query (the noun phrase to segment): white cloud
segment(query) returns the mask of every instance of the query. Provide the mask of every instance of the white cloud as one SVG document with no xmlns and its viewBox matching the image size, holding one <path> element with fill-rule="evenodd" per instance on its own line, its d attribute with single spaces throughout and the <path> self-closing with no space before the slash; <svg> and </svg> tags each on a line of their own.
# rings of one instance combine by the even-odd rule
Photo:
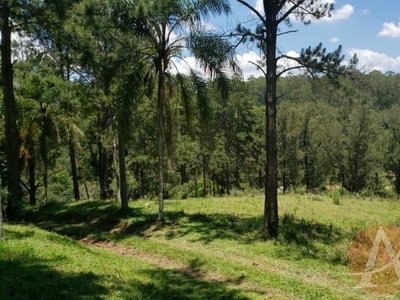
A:
<svg viewBox="0 0 400 300">
<path fill-rule="evenodd" d="M 251 76 L 258 77 L 263 76 L 263 74 L 261 70 L 256 67 L 253 63 L 257 63 L 261 60 L 261 56 L 257 54 L 253 51 L 249 51 L 251 52 L 244 53 L 241 55 L 237 55 L 236 58 L 242 71 L 244 79 L 246 80 Z"/>
<path fill-rule="evenodd" d="M 354 8 L 353 6 L 349 4 L 345 4 L 344 6 L 338 9 L 334 9 L 331 13 L 330 17 L 327 16 L 322 18 L 318 20 L 316 20 L 311 17 L 306 18 L 306 20 L 316 22 L 334 22 L 339 20 L 348 19 L 354 12 Z M 263 0 L 256 0 L 255 3 L 255 8 L 260 12 L 264 11 L 263 10 Z M 326 3 L 331 4 L 335 4 L 336 0 L 321 0 L 316 2 L 317 6 L 319 4 L 324 4 Z M 292 15 L 291 21 L 296 21 L 293 16 Z"/>
<path fill-rule="evenodd" d="M 367 9 L 363 9 L 365 10 L 362 10 L 362 14 L 365 15 L 367 15 L 371 12 Z"/>
<path fill-rule="evenodd" d="M 251 76 L 258 77 L 264 76 L 263 72 L 254 64 L 260 64 L 260 61 L 264 59 L 259 55 L 253 51 L 250 51 L 236 56 L 238 62 L 242 71 L 244 79 L 245 80 L 249 79 Z M 278 63 L 278 73 L 281 70 L 299 66 L 293 59 L 281 58 Z M 288 72 L 283 74 L 284 77 L 290 74 L 298 75 L 304 72 L 304 70 L 298 69 L 293 69 Z M 288 51 L 285 55 L 289 57 L 297 58 L 300 54 L 294 51 Z"/>
<path fill-rule="evenodd" d="M 334 37 L 330 39 L 330 42 L 335 43 L 339 42 L 339 38 L 335 37 Z"/>
<path fill-rule="evenodd" d="M 352 5 L 346 4 L 341 8 L 336 10 L 336 9 L 332 12 L 331 17 L 326 17 L 320 20 L 323 21 L 332 22 L 340 20 L 347 19 L 354 13 L 354 8 Z"/>
<path fill-rule="evenodd" d="M 254 6 L 258 12 L 263 12 L 263 0 L 256 0 L 255 2 L 255 6 Z"/>
<path fill-rule="evenodd" d="M 283 76 L 303 74 L 306 71 L 305 68 L 299 68 L 298 69 L 299 65 L 295 60 L 288 58 L 283 58 L 279 60 L 278 65 L 278 73 L 283 70 L 289 70 L 281 75 Z M 301 55 L 295 51 L 288 51 L 285 55 L 292 58 L 297 58 Z M 290 69 L 293 68 L 295 69 Z"/>
<path fill-rule="evenodd" d="M 383 25 L 383 29 L 378 34 L 378 36 L 385 37 L 400 38 L 400 17 L 398 25 L 392 22 L 385 22 Z"/>
<path fill-rule="evenodd" d="M 396 72 L 396 73 L 400 72 L 400 55 L 394 58 L 387 55 L 383 53 L 376 52 L 368 49 L 362 49 L 352 48 L 347 50 L 351 57 L 356 53 L 359 60 L 359 67 L 364 68 L 381 71 L 383 73 L 390 71 Z"/>
<path fill-rule="evenodd" d="M 201 70 L 200 66 L 196 63 L 196 59 L 193 57 L 185 57 L 185 59 L 179 59 L 174 57 L 172 60 L 170 67 L 172 73 L 175 74 L 179 73 L 188 75 L 189 74 L 191 69 L 202 73 Z"/>
<path fill-rule="evenodd" d="M 259 63 L 261 59 L 261 56 L 252 51 L 249 52 L 245 53 L 236 56 L 237 61 L 242 71 L 243 76 L 246 81 L 250 76 L 259 77 L 264 75 L 261 70 L 256 67 L 253 63 Z M 189 74 L 190 68 L 202 74 L 206 77 L 200 66 L 196 63 L 196 59 L 193 57 L 187 57 L 183 60 L 175 58 L 171 59 L 173 63 L 170 68 L 172 73 L 176 74 L 177 73 L 185 74 Z"/>
</svg>

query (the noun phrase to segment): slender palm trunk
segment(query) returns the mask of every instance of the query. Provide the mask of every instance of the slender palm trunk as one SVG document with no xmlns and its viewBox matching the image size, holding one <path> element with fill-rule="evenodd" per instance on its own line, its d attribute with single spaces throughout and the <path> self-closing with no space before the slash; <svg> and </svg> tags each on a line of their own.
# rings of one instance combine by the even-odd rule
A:
<svg viewBox="0 0 400 300">
<path fill-rule="evenodd" d="M 157 129 L 158 151 L 158 177 L 159 185 L 158 190 L 159 212 L 158 219 L 160 222 L 164 222 L 164 148 L 163 137 L 164 139 L 163 130 L 163 115 L 164 93 L 164 74 L 161 67 L 160 69 L 158 80 L 158 91 L 157 120 L 158 124 Z"/>
<path fill-rule="evenodd" d="M 264 232 L 268 238 L 276 238 L 278 235 L 279 220 L 278 215 L 278 204 L 277 197 L 278 179 L 277 148 L 276 125 L 277 107 L 276 109 L 277 81 L 276 70 L 277 66 L 276 61 L 276 48 L 277 34 L 276 15 L 274 9 L 275 4 L 271 4 L 271 8 L 264 4 L 267 22 L 266 57 L 267 70 L 266 85 L 267 89 L 266 102 L 266 176 L 265 199 L 264 222 Z"/>
<path fill-rule="evenodd" d="M 19 144 L 20 143 L 18 130 L 16 120 L 16 111 L 13 87 L 13 67 L 11 59 L 11 28 L 9 23 L 10 15 L 10 5 L 8 0 L 2 0 L 1 5 L 1 57 L 3 92 L 5 119 L 6 154 L 7 160 L 7 167 L 8 191 L 11 195 L 7 207 L 7 217 L 11 219 L 19 218 L 21 213 L 19 203 L 21 196 L 21 191 L 19 183 L 20 177 Z"/>
<path fill-rule="evenodd" d="M 77 166 L 76 161 L 76 154 L 74 142 L 74 137 L 72 131 L 69 140 L 69 152 L 71 168 L 72 177 L 73 185 L 74 197 L 76 201 L 79 201 L 80 199 L 79 183 Z M 64 57 L 65 61 L 65 65 L 62 63 L 60 66 L 60 72 L 61 76 L 65 81 L 69 82 L 71 77 L 70 64 L 69 50 L 68 47 L 65 49 L 66 53 Z M 67 111 L 73 115 L 74 111 L 72 104 L 67 104 Z M 63 57 L 62 50 L 61 52 L 61 57 Z M 64 65 L 65 67 L 65 77 L 64 74 Z"/>
</svg>

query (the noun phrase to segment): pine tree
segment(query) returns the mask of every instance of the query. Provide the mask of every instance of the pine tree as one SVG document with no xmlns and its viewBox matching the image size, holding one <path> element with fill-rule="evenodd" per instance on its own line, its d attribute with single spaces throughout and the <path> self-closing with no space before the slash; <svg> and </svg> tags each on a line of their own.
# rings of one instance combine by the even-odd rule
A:
<svg viewBox="0 0 400 300">
<path fill-rule="evenodd" d="M 291 18 L 296 18 L 305 23 L 309 23 L 312 18 L 317 19 L 328 16 L 333 8 L 333 5 L 320 0 L 298 0 L 294 1 L 282 0 L 264 0 L 261 11 L 251 5 L 249 1 L 237 0 L 240 4 L 249 9 L 256 17 L 258 22 L 256 28 L 246 28 L 239 24 L 236 33 L 243 41 L 255 42 L 262 52 L 264 61 L 260 64 L 255 63 L 263 72 L 265 76 L 266 95 L 265 99 L 266 109 L 266 164 L 265 168 L 266 176 L 264 219 L 263 229 L 266 237 L 277 238 L 279 225 L 277 196 L 278 182 L 277 137 L 276 119 L 277 115 L 277 78 L 289 70 L 302 68 L 314 74 L 319 73 L 342 72 L 341 62 L 343 58 L 340 47 L 332 53 L 327 53 L 321 44 L 314 48 L 310 47 L 301 51 L 300 57 L 296 58 L 283 54 L 278 56 L 277 40 L 279 36 L 287 32 L 281 32 L 279 27 L 283 24 L 291 24 Z M 294 67 L 289 67 L 278 71 L 278 62 L 283 59 L 293 60 L 298 64 Z"/>
</svg>

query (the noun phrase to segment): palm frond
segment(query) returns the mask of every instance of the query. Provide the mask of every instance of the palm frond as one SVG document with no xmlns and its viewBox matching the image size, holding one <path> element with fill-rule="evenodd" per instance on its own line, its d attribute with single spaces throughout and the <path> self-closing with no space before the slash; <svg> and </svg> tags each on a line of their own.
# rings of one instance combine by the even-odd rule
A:
<svg viewBox="0 0 400 300">
<path fill-rule="evenodd" d="M 191 32 L 188 41 L 189 50 L 195 55 L 197 61 L 207 75 L 214 79 L 219 76 L 224 72 L 239 73 L 241 72 L 235 60 L 235 56 L 234 49 L 228 40 L 218 35 L 213 31 L 208 29 L 203 26 L 199 26 Z"/>
</svg>

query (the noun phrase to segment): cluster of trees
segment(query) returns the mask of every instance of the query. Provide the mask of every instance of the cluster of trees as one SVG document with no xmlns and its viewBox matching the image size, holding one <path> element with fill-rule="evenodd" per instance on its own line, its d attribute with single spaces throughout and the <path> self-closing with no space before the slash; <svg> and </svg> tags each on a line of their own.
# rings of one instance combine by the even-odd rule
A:
<svg viewBox="0 0 400 300">
<path fill-rule="evenodd" d="M 400 193 L 400 161 L 397 157 L 400 128 L 396 122 L 399 88 L 399 75 L 374 73 L 366 75 L 355 70 L 353 66 L 344 67 L 339 49 L 330 54 L 321 46 L 304 49 L 299 57 L 279 56 L 276 46 L 283 22 L 290 26 L 290 15 L 309 23 L 309 15 L 319 18 L 328 16 L 333 7 L 321 1 L 264 1 L 264 11 L 260 12 L 246 1 L 238 0 L 245 8 L 253 11 L 255 26 L 246 28 L 239 24 L 235 30 L 219 34 L 204 22 L 209 16 L 230 13 L 229 0 L 183 1 L 176 0 L 160 1 L 123 0 L 5 1 L 1 2 L 2 40 L 2 86 L 3 96 L 0 138 L 1 174 L 4 184 L 8 186 L 7 218 L 19 218 L 25 198 L 33 205 L 54 198 L 99 198 L 103 199 L 118 198 L 124 211 L 128 208 L 128 200 L 157 195 L 159 204 L 159 220 L 164 220 L 164 198 L 230 194 L 234 191 L 252 188 L 265 190 L 266 198 L 264 228 L 269 236 L 276 236 L 278 231 L 277 190 L 281 185 L 284 191 L 302 188 L 312 191 L 338 184 L 354 193 L 367 189 L 382 194 L 390 181 L 394 181 L 396 191 Z M 254 43 L 263 55 L 265 62 L 254 62 L 266 76 L 243 81 L 235 62 L 235 46 L 244 42 Z M 209 78 L 193 70 L 184 76 L 176 69 L 175 61 L 183 59 L 190 51 Z M 280 60 L 295 60 L 296 66 L 279 70 Z M 303 75 L 284 77 L 280 75 L 295 69 L 303 70 Z M 21 35 L 12 43 L 11 31 Z M 337 78 L 341 74 L 352 74 L 347 77 Z"/>
</svg>

